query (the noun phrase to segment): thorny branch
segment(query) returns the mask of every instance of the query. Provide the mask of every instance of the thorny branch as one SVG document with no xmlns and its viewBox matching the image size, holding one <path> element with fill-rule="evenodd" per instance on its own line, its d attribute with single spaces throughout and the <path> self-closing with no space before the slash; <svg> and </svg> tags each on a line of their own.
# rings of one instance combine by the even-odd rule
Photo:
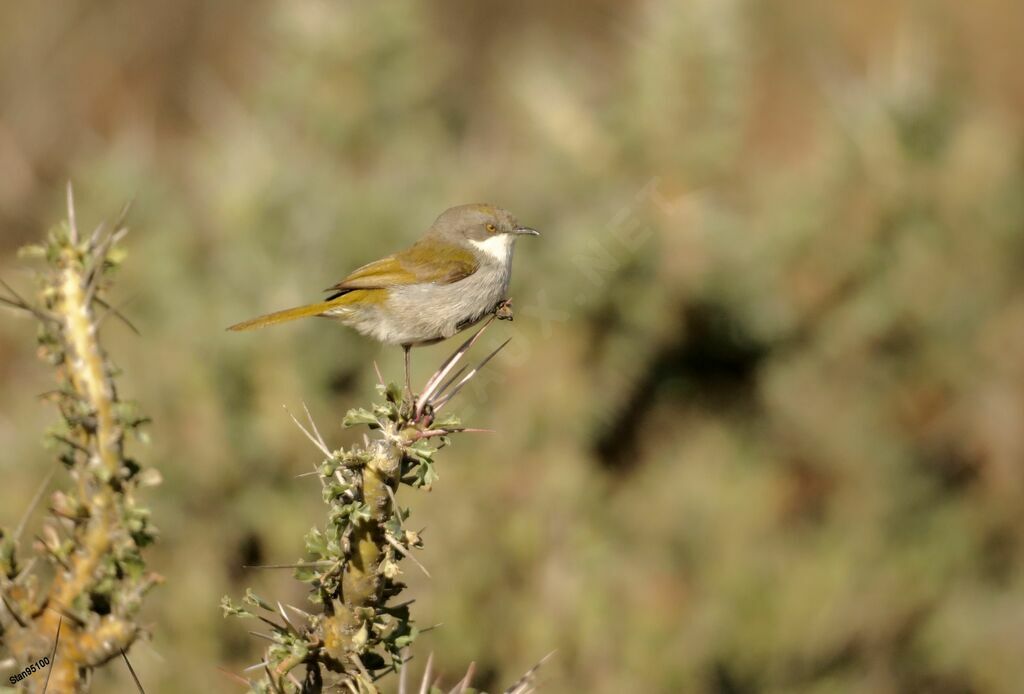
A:
<svg viewBox="0 0 1024 694">
<path fill-rule="evenodd" d="M 159 484 L 159 474 L 125 455 L 126 436 L 148 421 L 117 393 L 114 367 L 99 342 L 96 306 L 111 311 L 105 297 L 109 275 L 123 257 L 116 244 L 127 232 L 120 222 L 109 233 L 102 225 L 86 240 L 79 233 L 70 184 L 68 188 L 68 222 L 51 231 L 45 243 L 23 249 L 22 256 L 43 259 L 48 269 L 40 275 L 39 305 L 33 305 L 3 282 L 8 296 L 0 296 L 2 304 L 26 311 L 38 321 L 39 356 L 57 371 L 58 388 L 45 397 L 56 404 L 63 418 L 50 437 L 59 444 L 59 459 L 71 477 L 72 489 L 51 493 L 49 515 L 33 549 L 53 566 L 53 579 L 45 587 L 35 570 L 36 557 L 21 563 L 21 530 L 35 506 L 31 504 L 14 535 L 0 530 L 0 641 L 18 664 L 50 654 L 59 626 L 62 630 L 48 675 L 48 685 L 42 678 L 25 684 L 31 691 L 46 686 L 50 692 L 79 692 L 87 690 L 92 670 L 125 652 L 144 632 L 136 619 L 145 593 L 163 579 L 146 569 L 140 550 L 157 538 L 146 508 L 137 504 L 135 494 L 138 487 Z"/>
</svg>

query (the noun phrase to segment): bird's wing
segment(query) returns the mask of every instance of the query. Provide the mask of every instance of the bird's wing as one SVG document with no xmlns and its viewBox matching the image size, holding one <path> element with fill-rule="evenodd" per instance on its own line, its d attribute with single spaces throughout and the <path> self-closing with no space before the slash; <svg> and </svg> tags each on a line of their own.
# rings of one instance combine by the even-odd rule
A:
<svg viewBox="0 0 1024 694">
<path fill-rule="evenodd" d="M 430 283 L 437 284 L 451 284 L 472 275 L 480 265 L 472 252 L 461 247 L 432 241 L 429 246 L 419 243 L 403 251 L 370 263 L 357 269 L 340 282 L 325 290 L 339 295 L 348 291 L 359 289 L 380 289 L 402 285 Z"/>
<path fill-rule="evenodd" d="M 451 284 L 472 275 L 478 269 L 479 264 L 472 252 L 461 247 L 432 240 L 429 244 L 419 243 L 403 251 L 360 267 L 339 283 L 325 290 L 333 293 L 322 302 L 276 312 L 231 326 L 229 330 L 247 330 L 283 322 L 306 316 L 325 315 L 341 306 L 365 299 L 381 300 L 382 290 L 394 286 L 431 283 L 436 284 Z"/>
</svg>

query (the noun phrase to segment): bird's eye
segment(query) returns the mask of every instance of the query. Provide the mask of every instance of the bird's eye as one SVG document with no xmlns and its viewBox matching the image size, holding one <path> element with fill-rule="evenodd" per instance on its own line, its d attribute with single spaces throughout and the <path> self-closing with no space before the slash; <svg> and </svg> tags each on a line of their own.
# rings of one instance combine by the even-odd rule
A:
<svg viewBox="0 0 1024 694">
<path fill-rule="evenodd" d="M 495 233 L 497 230 L 496 226 L 492 223 L 490 223 L 486 225 L 486 230 L 491 233 Z"/>
</svg>

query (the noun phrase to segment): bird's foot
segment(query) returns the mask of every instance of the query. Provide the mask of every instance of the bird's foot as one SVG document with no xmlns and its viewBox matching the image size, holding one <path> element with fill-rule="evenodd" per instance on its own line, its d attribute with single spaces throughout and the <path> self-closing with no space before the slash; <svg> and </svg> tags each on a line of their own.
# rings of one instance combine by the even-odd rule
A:
<svg viewBox="0 0 1024 694">
<path fill-rule="evenodd" d="M 494 314 L 497 319 L 511 321 L 514 319 L 512 307 L 512 299 L 504 299 L 496 305 Z"/>
</svg>

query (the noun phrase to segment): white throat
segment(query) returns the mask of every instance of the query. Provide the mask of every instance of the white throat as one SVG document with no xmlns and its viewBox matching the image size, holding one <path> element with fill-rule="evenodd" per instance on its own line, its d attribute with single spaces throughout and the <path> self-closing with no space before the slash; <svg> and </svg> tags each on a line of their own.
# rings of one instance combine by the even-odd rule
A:
<svg viewBox="0 0 1024 694">
<path fill-rule="evenodd" d="M 469 240 L 470 243 L 486 255 L 502 263 L 507 263 L 511 255 L 513 244 L 515 239 L 512 235 L 503 233 L 493 236 L 482 241 L 473 240 Z"/>
</svg>

